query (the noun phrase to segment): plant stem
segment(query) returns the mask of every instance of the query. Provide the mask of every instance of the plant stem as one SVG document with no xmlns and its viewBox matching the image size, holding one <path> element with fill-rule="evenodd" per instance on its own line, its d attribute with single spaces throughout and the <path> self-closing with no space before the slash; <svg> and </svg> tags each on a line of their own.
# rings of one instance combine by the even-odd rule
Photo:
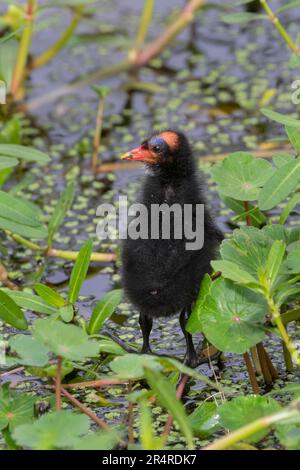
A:
<svg viewBox="0 0 300 470">
<path fill-rule="evenodd" d="M 104 107 L 104 101 L 105 101 L 104 97 L 100 96 L 99 99 L 98 107 L 97 111 L 96 124 L 94 138 L 93 146 L 92 165 L 92 169 L 95 174 L 97 167 L 97 166 L 100 162 L 101 165 L 101 159 L 99 159 L 99 150 L 101 141 L 102 127 L 103 123 Z"/>
<path fill-rule="evenodd" d="M 61 36 L 52 46 L 37 57 L 33 59 L 29 66 L 32 70 L 43 66 L 53 59 L 64 47 L 69 40 L 72 36 L 78 25 L 82 17 L 82 8 L 76 8 L 73 15 L 72 19 L 69 25 Z"/>
<path fill-rule="evenodd" d="M 294 369 L 292 360 L 291 355 L 288 350 L 284 342 L 282 342 L 283 352 L 285 364 L 286 370 L 288 372 L 293 372 Z"/>
<path fill-rule="evenodd" d="M 85 414 L 91 419 L 101 428 L 106 430 L 110 427 L 101 419 L 97 416 L 78 400 L 64 388 L 62 386 L 61 391 L 61 393 L 75 406 L 81 411 Z"/>
<path fill-rule="evenodd" d="M 267 0 L 260 0 L 260 2 L 276 28 L 288 46 L 292 52 L 300 56 L 300 50 L 299 48 L 287 32 L 281 23 L 278 18 L 267 3 Z"/>
<path fill-rule="evenodd" d="M 24 14 L 24 29 L 21 37 L 20 44 L 15 67 L 12 80 L 11 89 L 11 93 L 14 99 L 18 98 L 18 93 L 24 77 L 30 48 L 33 30 L 35 10 L 37 5 L 37 0 L 27 0 L 27 5 Z"/>
<path fill-rule="evenodd" d="M 255 394 L 259 394 L 260 392 L 260 390 L 256 379 L 255 372 L 252 365 L 248 352 L 247 352 L 243 354 L 243 355 L 250 381 L 253 391 Z"/>
<path fill-rule="evenodd" d="M 49 257 L 54 257 L 66 259 L 71 261 L 76 260 L 79 253 L 78 251 L 73 251 L 59 250 L 52 248 L 46 250 L 42 247 L 16 234 L 12 234 L 11 232 L 6 231 L 6 234 L 18 243 L 31 249 L 31 250 L 43 253 Z M 116 259 L 116 255 L 113 253 L 92 253 L 91 257 L 91 261 L 96 262 L 111 262 Z"/>
<path fill-rule="evenodd" d="M 51 247 L 46 253 L 47 256 L 61 258 L 69 260 L 76 260 L 78 256 L 79 252 L 77 251 L 69 251 L 53 249 Z M 116 259 L 116 255 L 112 253 L 104 254 L 106 253 L 92 253 L 91 256 L 90 261 L 95 262 L 111 262 L 115 260 Z"/>
<path fill-rule="evenodd" d="M 100 387 L 98 388 L 107 386 L 124 384 L 128 383 L 128 380 L 110 379 L 100 379 L 98 380 L 90 381 L 73 383 L 67 384 L 62 384 L 62 388 L 63 387 L 67 389 L 69 388 L 72 389 L 78 389 L 90 387 L 96 387 L 94 388 Z"/>
<path fill-rule="evenodd" d="M 288 408 L 280 411 L 271 415 L 260 418 L 223 437 L 222 437 L 203 449 L 204 450 L 224 450 L 229 448 L 238 442 L 249 437 L 255 433 L 262 430 L 267 428 L 278 422 L 291 418 L 295 416 L 299 416 L 299 412 L 296 407 L 299 406 L 300 400 L 298 399 L 293 402 Z"/>
<path fill-rule="evenodd" d="M 56 409 L 57 411 L 61 410 L 61 382 L 62 362 L 62 357 L 60 356 L 58 356 L 57 361 L 57 368 L 55 384 L 55 403 Z"/>
<path fill-rule="evenodd" d="M 151 23 L 153 12 L 153 11 L 155 0 L 145 0 L 145 3 L 138 30 L 136 37 L 135 44 L 135 52 L 138 52 L 143 45 L 149 29 Z"/>
<path fill-rule="evenodd" d="M 133 402 L 129 400 L 128 403 L 128 416 L 127 420 L 128 430 L 128 442 L 131 444 L 135 443 L 134 442 L 133 423 L 134 424 L 133 405 L 134 406 Z M 128 386 L 128 393 L 129 395 L 132 391 L 132 383 L 133 382 L 129 381 Z"/>
<path fill-rule="evenodd" d="M 287 349 L 296 363 L 298 367 L 299 369 L 300 367 L 300 357 L 294 344 L 291 340 L 289 336 L 282 320 L 280 311 L 278 307 L 274 302 L 272 298 L 269 297 L 267 300 L 269 305 L 272 316 L 281 336 L 282 339 Z"/>
<path fill-rule="evenodd" d="M 244 201 L 244 206 L 246 214 L 247 212 L 246 217 L 246 223 L 249 227 L 250 226 L 252 225 L 251 216 L 248 212 L 249 212 L 249 203 L 248 201 Z"/>
<path fill-rule="evenodd" d="M 140 67 L 146 64 L 155 57 L 177 36 L 187 25 L 191 23 L 197 10 L 201 8 L 205 4 L 205 0 L 190 0 L 183 8 L 180 13 L 177 19 L 167 27 L 163 33 L 139 54 L 134 65 L 137 67 Z"/>
<path fill-rule="evenodd" d="M 262 373 L 261 367 L 258 356 L 256 346 L 255 346 L 251 348 L 250 349 L 251 355 L 255 369 L 255 370 L 258 375 L 261 375 Z"/>
<path fill-rule="evenodd" d="M 272 378 L 266 359 L 266 357 L 262 343 L 258 343 L 257 346 L 257 350 L 259 359 L 261 366 L 262 372 L 264 379 L 264 380 L 267 385 L 271 385 L 272 383 Z"/>
<path fill-rule="evenodd" d="M 127 72 L 145 65 L 153 58 L 157 56 L 193 19 L 196 12 L 205 4 L 205 0 L 190 0 L 183 8 L 179 14 L 177 19 L 168 27 L 164 31 L 160 36 L 137 54 L 129 54 L 129 57 L 119 63 L 111 65 L 101 70 L 97 70 L 76 82 L 66 85 L 32 101 L 25 106 L 26 110 L 32 111 L 54 100 L 73 92 L 82 86 L 90 84 L 91 82 L 103 80 L 111 76 L 120 74 L 122 72 Z"/>
<path fill-rule="evenodd" d="M 170 433 L 173 421 L 173 416 L 169 415 L 167 420 L 161 437 L 162 437 L 163 444 L 162 442 L 162 448 L 163 448 L 168 438 L 169 434 Z M 185 374 L 183 375 L 182 375 L 177 387 L 176 394 L 177 401 L 178 400 L 180 400 L 182 396 L 187 382 L 189 378 L 189 376 Z"/>
</svg>

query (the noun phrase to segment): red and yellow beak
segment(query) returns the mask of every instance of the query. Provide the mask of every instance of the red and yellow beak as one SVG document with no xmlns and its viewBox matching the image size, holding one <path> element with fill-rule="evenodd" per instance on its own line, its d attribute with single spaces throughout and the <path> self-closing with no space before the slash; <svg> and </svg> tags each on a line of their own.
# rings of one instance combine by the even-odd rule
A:
<svg viewBox="0 0 300 470">
<path fill-rule="evenodd" d="M 143 161 L 147 163 L 154 163 L 155 159 L 155 156 L 151 153 L 149 149 L 139 146 L 122 155 L 120 159 L 126 160 L 139 161 Z"/>
</svg>

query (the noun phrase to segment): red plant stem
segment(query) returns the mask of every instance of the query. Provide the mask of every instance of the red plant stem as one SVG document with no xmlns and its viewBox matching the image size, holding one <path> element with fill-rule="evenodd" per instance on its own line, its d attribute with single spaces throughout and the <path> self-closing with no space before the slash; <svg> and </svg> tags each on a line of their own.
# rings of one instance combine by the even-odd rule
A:
<svg viewBox="0 0 300 470">
<path fill-rule="evenodd" d="M 85 414 L 97 424 L 100 428 L 105 429 L 109 429 L 109 426 L 100 418 L 86 407 L 78 400 L 66 390 L 62 386 L 61 391 L 61 393 L 75 406 L 81 411 Z"/>
<path fill-rule="evenodd" d="M 243 355 L 250 381 L 253 391 L 255 394 L 259 394 L 260 392 L 260 390 L 256 379 L 255 372 L 250 359 L 248 352 L 247 352 L 243 354 Z"/>
<path fill-rule="evenodd" d="M 61 410 L 61 381 L 62 361 L 62 357 L 60 356 L 58 356 L 57 361 L 57 367 L 55 385 L 55 403 L 56 409 L 57 411 Z"/>
<path fill-rule="evenodd" d="M 66 390 L 67 388 L 74 389 L 78 389 L 90 387 L 103 387 L 107 386 L 120 384 L 124 384 L 128 383 L 128 380 L 108 379 L 100 379 L 98 380 L 90 381 L 74 383 L 70 384 L 62 384 L 62 385 Z"/>
<path fill-rule="evenodd" d="M 179 401 L 180 400 L 184 391 L 187 382 L 189 378 L 189 376 L 185 374 L 181 376 L 181 378 L 177 387 L 176 393 L 176 397 Z M 167 420 L 163 431 L 162 436 L 164 439 L 165 442 L 171 430 L 172 425 L 173 421 L 173 416 L 169 415 Z"/>
<path fill-rule="evenodd" d="M 263 346 L 262 343 L 258 343 L 257 346 L 257 350 L 261 367 L 264 380 L 267 385 L 270 385 L 272 382 L 272 376 L 267 363 L 265 351 Z"/>
</svg>

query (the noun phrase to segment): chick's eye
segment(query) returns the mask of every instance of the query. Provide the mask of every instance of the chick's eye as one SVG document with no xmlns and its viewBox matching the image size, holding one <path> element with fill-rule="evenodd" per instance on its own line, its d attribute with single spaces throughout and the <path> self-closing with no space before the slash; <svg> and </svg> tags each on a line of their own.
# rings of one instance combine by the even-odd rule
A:
<svg viewBox="0 0 300 470">
<path fill-rule="evenodd" d="M 155 145 L 152 147 L 153 151 L 157 153 L 161 151 L 161 146 L 159 145 Z"/>
</svg>

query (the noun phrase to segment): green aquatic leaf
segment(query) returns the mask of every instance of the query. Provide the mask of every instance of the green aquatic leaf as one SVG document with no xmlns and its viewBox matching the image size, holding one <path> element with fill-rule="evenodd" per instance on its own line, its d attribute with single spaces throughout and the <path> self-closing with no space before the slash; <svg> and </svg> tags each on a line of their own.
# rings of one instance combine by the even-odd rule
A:
<svg viewBox="0 0 300 470">
<path fill-rule="evenodd" d="M 290 162 L 296 158 L 292 155 L 288 153 L 278 153 L 274 155 L 272 160 L 273 160 L 274 165 L 278 168 L 279 168 L 285 164 Z"/>
<path fill-rule="evenodd" d="M 300 0 L 293 0 L 280 7 L 276 10 L 276 14 L 281 13 L 288 10 L 296 7 L 300 5 Z"/>
<path fill-rule="evenodd" d="M 93 310 L 89 323 L 88 329 L 90 334 L 94 334 L 98 332 L 102 327 L 104 323 L 114 312 L 120 303 L 122 298 L 123 292 L 121 289 L 116 289 L 105 294 L 103 298 L 97 303 Z"/>
<path fill-rule="evenodd" d="M 13 38 L 1 45 L 0 50 L 0 78 L 5 82 L 8 94 L 11 88 L 12 79 L 16 61 L 18 51 L 19 47 L 19 42 Z M 0 150 L 0 154 L 2 153 Z"/>
<path fill-rule="evenodd" d="M 237 152 L 232 154 L 219 163 L 213 166 L 211 172 L 213 180 L 217 183 L 218 189 L 223 195 L 242 201 L 251 201 L 257 199 L 260 189 L 266 181 L 273 173 L 273 169 L 270 163 L 265 160 L 253 157 L 251 154 L 244 152 Z"/>
<path fill-rule="evenodd" d="M 220 424 L 227 429 L 233 431 L 254 421 L 265 416 L 272 414 L 280 410 L 280 406 L 276 401 L 271 398 L 260 396 L 251 395 L 247 396 L 241 396 L 223 404 L 218 409 L 220 417 Z M 245 440 L 247 442 L 257 442 L 264 438 L 269 433 L 270 429 L 263 429 L 255 433 Z"/>
<path fill-rule="evenodd" d="M 53 315 L 57 313 L 57 309 L 47 304 L 38 296 L 28 292 L 22 291 L 14 291 L 7 289 L 0 289 L 4 292 L 20 307 L 38 313 L 50 315 Z"/>
<path fill-rule="evenodd" d="M 245 287 L 239 286 L 231 281 L 220 278 L 213 282 L 209 293 L 203 306 L 201 317 L 203 327 L 203 331 L 207 339 L 218 349 L 225 352 L 230 352 L 240 354 L 246 352 L 251 347 L 263 340 L 265 333 L 263 325 L 266 313 L 268 311 L 266 302 L 261 295 Z"/>
<path fill-rule="evenodd" d="M 52 245 L 53 239 L 57 231 L 61 225 L 69 210 L 72 204 L 74 198 L 75 188 L 75 183 L 72 179 L 68 184 L 66 188 L 63 192 L 58 200 L 51 218 L 48 225 L 48 246 L 51 247 Z"/>
<path fill-rule="evenodd" d="M 259 194 L 258 200 L 258 204 L 261 210 L 268 210 L 274 207 L 289 196 L 293 192 L 296 190 L 300 182 L 300 157 L 299 157 L 277 169 L 273 174 L 265 183 Z"/>
<path fill-rule="evenodd" d="M 243 270 L 237 265 L 233 262 L 226 260 L 217 260 L 211 262 L 212 266 L 215 271 L 222 271 L 222 276 L 233 281 L 238 282 L 241 284 L 254 284 L 258 281 L 250 274 L 246 271 Z"/>
<path fill-rule="evenodd" d="M 67 323 L 71 322 L 73 320 L 74 316 L 74 308 L 72 304 L 62 306 L 59 310 L 59 314 L 63 321 Z"/>
<path fill-rule="evenodd" d="M 20 446 L 37 450 L 67 449 L 75 446 L 80 443 L 80 438 L 88 433 L 90 424 L 88 417 L 83 414 L 78 414 L 65 410 L 61 410 L 46 414 L 31 424 L 26 424 L 16 427 L 13 432 L 13 438 Z"/>
<path fill-rule="evenodd" d="M 15 303 L 13 299 L 0 289 L 0 319 L 12 326 L 20 330 L 24 330 L 28 328 L 28 324 L 25 316 L 23 312 L 19 306 Z"/>
<path fill-rule="evenodd" d="M 12 158 L 8 157 L 5 157 L 0 155 L 0 170 L 2 170 L 7 168 L 11 168 L 15 167 L 19 163 L 17 159 Z"/>
<path fill-rule="evenodd" d="M 81 286 L 86 277 L 88 270 L 93 247 L 91 240 L 87 240 L 80 250 L 73 268 L 72 271 L 69 284 L 69 290 L 68 299 L 70 303 L 74 303 L 78 298 Z"/>
<path fill-rule="evenodd" d="M 102 430 L 98 432 L 94 432 L 80 438 L 79 442 L 75 444 L 74 448 L 77 450 L 110 450 L 114 449 L 120 440 L 120 437 L 116 430 L 112 429 L 107 430 Z"/>
<path fill-rule="evenodd" d="M 19 357 L 18 362 L 19 364 L 29 366 L 44 367 L 49 361 L 49 350 L 45 346 L 29 335 L 17 335 L 9 340 L 9 345 L 12 351 L 16 353 Z"/>
<path fill-rule="evenodd" d="M 44 164 L 50 161 L 49 156 L 43 152 L 34 148 L 21 145 L 9 144 L 0 144 L 0 155 L 4 155 L 8 157 L 12 157 L 18 159 L 26 161 L 39 163 Z"/>
<path fill-rule="evenodd" d="M 21 424 L 30 422 L 33 418 L 34 410 L 34 404 L 37 399 L 36 397 L 27 395 L 23 393 L 17 393 L 9 389 L 9 384 L 7 383 L 0 388 L 0 431 L 8 427 L 11 432 L 15 427 Z"/>
<path fill-rule="evenodd" d="M 94 341 L 90 340 L 86 332 L 81 329 L 81 328 L 71 324 L 66 324 L 60 321 L 38 319 L 33 322 L 32 329 L 33 335 L 37 340 L 41 342 L 53 353 L 66 359 L 77 361 L 85 360 L 90 357 L 96 357 L 99 352 L 99 345 Z"/>
<path fill-rule="evenodd" d="M 220 193 L 220 197 L 226 206 L 238 215 L 241 215 L 245 214 L 245 209 L 244 202 L 228 197 Z M 267 221 L 266 217 L 258 208 L 257 206 L 256 208 L 251 204 L 249 202 L 248 207 L 249 205 L 249 211 L 251 211 L 251 221 L 253 226 L 258 227 L 259 227 Z"/>
<path fill-rule="evenodd" d="M 267 277 L 270 288 L 273 286 L 277 278 L 285 254 L 286 244 L 281 240 L 275 240 L 270 250 L 266 263 L 265 275 Z"/>
<path fill-rule="evenodd" d="M 159 364 L 154 356 L 143 354 L 126 354 L 112 360 L 109 364 L 110 369 L 121 378 L 125 378 L 131 380 L 136 380 L 140 379 L 144 377 L 144 368 L 146 367 L 157 370 L 162 369 L 162 366 Z"/>
<path fill-rule="evenodd" d="M 202 439 L 208 438 L 210 436 L 220 428 L 220 418 L 218 410 L 218 406 L 214 403 L 207 402 L 203 402 L 189 415 L 188 419 L 191 427 L 193 431 L 196 436 Z"/>
<path fill-rule="evenodd" d="M 297 152 L 297 154 L 300 154 L 300 134 L 297 128 L 286 126 L 285 128 L 289 139 L 294 148 Z"/>
<path fill-rule="evenodd" d="M 288 253 L 287 260 L 287 265 L 291 273 L 299 274 L 300 272 L 300 246 L 297 247 Z"/>
<path fill-rule="evenodd" d="M 237 13 L 233 13 L 221 15 L 221 20 L 226 23 L 229 24 L 244 24 L 249 23 L 249 22 L 258 20 L 267 19 L 267 15 L 263 14 L 254 13 L 248 12 L 235 12 Z"/>
<path fill-rule="evenodd" d="M 300 201 L 300 193 L 295 193 L 289 200 L 286 204 L 282 211 L 280 215 L 279 223 L 283 225 L 286 221 L 290 214 Z"/>
<path fill-rule="evenodd" d="M 186 329 L 189 333 L 193 334 L 202 331 L 201 318 L 201 313 L 202 307 L 206 297 L 209 292 L 212 281 L 209 275 L 206 273 L 201 283 L 200 289 L 195 303 L 192 309 L 192 311 L 186 325 Z"/>
<path fill-rule="evenodd" d="M 39 284 L 35 284 L 34 288 L 39 297 L 45 301 L 48 305 L 59 308 L 64 306 L 66 302 L 64 298 L 58 293 L 53 289 L 43 284 L 37 283 Z"/>
<path fill-rule="evenodd" d="M 261 111 L 265 116 L 274 121 L 289 127 L 300 128 L 300 120 L 297 119 L 292 116 L 288 115 L 284 115 L 266 108 L 262 108 Z"/>
<path fill-rule="evenodd" d="M 145 366 L 145 376 L 148 383 L 161 405 L 170 413 L 179 426 L 187 442 L 188 449 L 194 449 L 193 437 L 193 433 L 183 405 L 180 400 L 177 399 L 176 394 L 176 390 L 173 384 L 168 380 L 159 372 Z"/>
<path fill-rule="evenodd" d="M 24 198 L 17 197 L 3 191 L 0 191 L 0 207 L 1 217 L 12 221 L 16 221 L 20 224 L 22 224 L 34 227 L 38 227 L 41 225 L 40 220 L 41 212 L 39 208 L 31 202 L 24 200 Z"/>
</svg>

